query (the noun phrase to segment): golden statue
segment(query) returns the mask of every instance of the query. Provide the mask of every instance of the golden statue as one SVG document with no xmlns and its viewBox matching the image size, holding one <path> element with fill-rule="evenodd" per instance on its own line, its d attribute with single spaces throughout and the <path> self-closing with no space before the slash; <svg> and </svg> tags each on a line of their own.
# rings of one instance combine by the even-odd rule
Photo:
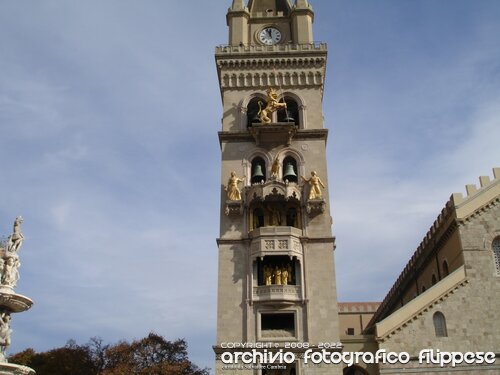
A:
<svg viewBox="0 0 500 375">
<path fill-rule="evenodd" d="M 289 278 L 289 274 L 287 268 L 285 267 L 284 266 L 281 273 L 281 277 L 282 285 L 288 285 Z"/>
<path fill-rule="evenodd" d="M 324 188 L 326 188 L 325 187 L 321 180 L 317 175 L 315 171 L 311 171 L 311 178 L 307 179 L 302 176 L 301 177 L 302 179 L 310 185 L 309 198 L 308 197 L 309 200 L 320 199 L 322 198 L 322 192 L 320 188 L 320 186 Z"/>
<path fill-rule="evenodd" d="M 280 163 L 278 158 L 277 155 L 272 165 L 271 170 L 271 177 L 278 178 L 279 176 L 280 167 Z"/>
<path fill-rule="evenodd" d="M 241 179 L 237 177 L 236 178 L 236 174 L 233 170 L 233 172 L 231 172 L 231 177 L 229 178 L 227 187 L 225 189 L 227 193 L 227 199 L 233 201 L 240 201 L 241 199 L 241 193 L 239 187 L 238 189 L 238 184 L 244 181 L 245 176 L 244 175 Z"/>
<path fill-rule="evenodd" d="M 276 265 L 275 274 L 275 284 L 278 285 L 282 285 L 282 273 L 281 269 L 277 266 Z"/>
<path fill-rule="evenodd" d="M 270 286 L 268 285 L 272 285 L 273 271 L 271 267 L 266 265 L 265 267 L 264 265 L 264 273 L 265 285 Z"/>
<path fill-rule="evenodd" d="M 268 116 L 273 113 L 282 108 L 286 108 L 287 106 L 285 102 L 281 103 L 278 100 L 278 95 L 277 91 L 273 88 L 269 88 L 266 92 L 267 92 L 267 99 L 268 99 L 266 107 L 262 109 L 262 102 L 260 101 L 258 102 L 259 106 L 259 110 L 258 114 L 260 118 L 261 123 L 265 124 L 269 124 L 273 121 Z"/>
</svg>

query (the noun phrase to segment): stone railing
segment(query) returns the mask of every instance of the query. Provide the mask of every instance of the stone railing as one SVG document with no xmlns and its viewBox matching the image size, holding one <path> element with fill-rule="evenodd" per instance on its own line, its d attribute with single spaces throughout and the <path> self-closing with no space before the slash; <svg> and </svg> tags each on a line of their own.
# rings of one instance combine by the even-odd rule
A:
<svg viewBox="0 0 500 375">
<path fill-rule="evenodd" d="M 269 227 L 261 227 L 251 232 L 252 241 L 251 244 L 251 257 L 260 257 L 268 255 L 280 255 L 297 256 L 298 258 L 302 258 L 303 250 L 302 244 L 299 237 L 303 234 L 301 230 L 293 227 L 281 226 L 273 226 Z"/>
<path fill-rule="evenodd" d="M 249 54 L 276 53 L 287 53 L 294 52 L 298 53 L 321 52 L 327 52 L 327 43 L 315 42 L 314 43 L 304 44 L 279 44 L 270 46 L 264 45 L 234 45 L 236 46 L 226 45 L 218 46 L 215 51 L 216 55 L 237 54 Z"/>
<path fill-rule="evenodd" d="M 262 302 L 263 301 L 293 301 L 293 302 L 301 300 L 301 285 L 270 285 L 268 286 L 258 286 L 253 288 L 253 300 Z"/>
</svg>

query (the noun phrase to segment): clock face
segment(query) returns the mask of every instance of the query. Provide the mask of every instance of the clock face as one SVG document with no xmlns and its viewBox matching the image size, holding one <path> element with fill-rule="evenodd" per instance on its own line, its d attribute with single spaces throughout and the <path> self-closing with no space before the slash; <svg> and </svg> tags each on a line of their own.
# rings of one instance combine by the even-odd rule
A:
<svg viewBox="0 0 500 375">
<path fill-rule="evenodd" d="M 268 45 L 272 45 L 276 44 L 280 42 L 282 37 L 281 32 L 277 29 L 273 27 L 266 27 L 258 34 L 259 40 L 264 44 Z"/>
</svg>

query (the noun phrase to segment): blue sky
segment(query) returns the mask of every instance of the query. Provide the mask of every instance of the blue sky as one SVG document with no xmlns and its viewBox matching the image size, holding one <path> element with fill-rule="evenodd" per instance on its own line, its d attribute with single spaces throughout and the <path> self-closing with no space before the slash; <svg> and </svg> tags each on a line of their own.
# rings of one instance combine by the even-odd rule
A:
<svg viewBox="0 0 500 375">
<path fill-rule="evenodd" d="M 192 357 L 200 365 L 213 366 L 211 346 L 215 340 L 217 248 L 215 240 L 218 233 L 220 161 L 217 133 L 222 115 L 214 58 L 214 46 L 227 43 L 226 11 L 231 1 L 87 0 L 60 0 L 28 1 L 0 0 L 0 165 L 3 178 L 0 187 L 0 233 L 9 235 L 15 215 L 24 216 L 21 279 L 16 291 L 36 300 L 32 310 L 14 317 L 12 353 L 30 346 L 41 351 L 63 345 L 71 337 L 82 343 L 97 335 L 109 342 L 142 337 L 153 330 L 171 339 L 186 337 Z M 311 1 L 315 11 L 315 39 L 329 44 L 329 63 L 324 101 L 325 123 L 330 130 L 328 152 L 330 190 L 337 243 L 336 264 L 339 300 L 346 301 L 382 299 L 453 191 L 464 192 L 464 184 L 476 183 L 478 175 L 491 175 L 491 168 L 500 166 L 500 48 L 500 3 L 495 0 L 387 0 Z"/>
</svg>

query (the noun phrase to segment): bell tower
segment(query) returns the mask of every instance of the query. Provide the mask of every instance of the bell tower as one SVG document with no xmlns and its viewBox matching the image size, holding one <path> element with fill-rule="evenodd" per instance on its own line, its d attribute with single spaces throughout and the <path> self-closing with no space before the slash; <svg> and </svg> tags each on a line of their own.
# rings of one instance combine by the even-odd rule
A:
<svg viewBox="0 0 500 375">
<path fill-rule="evenodd" d="M 332 234 L 326 154 L 327 130 L 324 126 L 322 105 L 327 57 L 327 45 L 313 41 L 313 9 L 307 0 L 239 0 L 233 0 L 227 14 L 230 43 L 216 48 L 216 62 L 223 107 L 222 128 L 219 135 L 221 154 L 220 232 L 218 240 L 218 300 L 216 358 L 216 374 L 292 375 L 341 374 L 342 368 L 329 364 L 305 364 L 302 357 L 307 349 L 320 350 L 323 343 L 333 352 L 332 345 L 339 342 L 337 300 L 334 267 L 335 239 Z M 252 352 L 252 348 L 261 352 L 294 352 L 296 361 L 275 366 L 253 366 L 241 362 L 230 365 L 222 360 L 223 353 Z"/>
</svg>

